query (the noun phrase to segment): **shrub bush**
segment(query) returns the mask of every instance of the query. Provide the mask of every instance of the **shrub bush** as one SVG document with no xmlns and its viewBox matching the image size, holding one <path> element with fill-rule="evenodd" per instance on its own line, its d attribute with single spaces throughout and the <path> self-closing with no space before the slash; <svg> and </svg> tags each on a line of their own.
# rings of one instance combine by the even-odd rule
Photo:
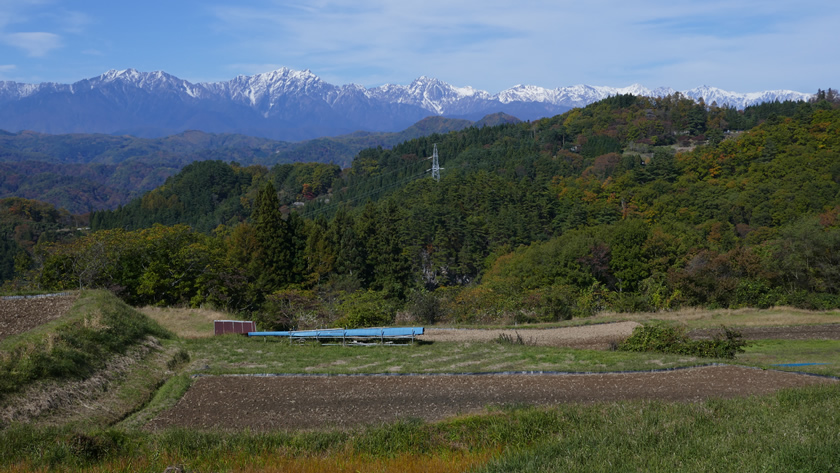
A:
<svg viewBox="0 0 840 473">
<path fill-rule="evenodd" d="M 467 287 L 458 292 L 453 301 L 449 304 L 453 321 L 458 323 L 483 322 L 495 322 L 505 317 L 511 310 L 512 303 L 509 299 L 495 290 L 487 287 Z"/>
<path fill-rule="evenodd" d="M 354 293 L 339 305 L 339 311 L 344 313 L 344 316 L 335 321 L 335 326 L 347 328 L 374 327 L 388 325 L 393 323 L 396 313 L 396 309 L 392 303 L 386 299 L 384 292 L 377 292 L 368 290 Z"/>
<path fill-rule="evenodd" d="M 328 308 L 312 290 L 284 289 L 275 292 L 267 296 L 265 302 L 253 317 L 263 330 L 282 330 L 303 329 L 323 327 L 331 318 Z"/>
<path fill-rule="evenodd" d="M 575 304 L 575 295 L 572 287 L 554 285 L 543 290 L 540 295 L 541 306 L 539 312 L 543 321 L 569 320 L 574 316 Z"/>
<path fill-rule="evenodd" d="M 631 336 L 620 344 L 618 349 L 625 351 L 648 352 L 656 352 L 703 357 L 733 359 L 737 353 L 744 351 L 746 344 L 739 332 L 722 326 L 723 335 L 718 334 L 711 340 L 692 340 L 687 334 L 683 326 L 662 322 L 652 322 L 635 328 Z"/>
<path fill-rule="evenodd" d="M 428 324 L 433 324 L 441 320 L 446 318 L 446 310 L 439 296 L 436 292 L 422 291 L 418 291 L 411 296 L 408 309 L 417 321 Z"/>
</svg>

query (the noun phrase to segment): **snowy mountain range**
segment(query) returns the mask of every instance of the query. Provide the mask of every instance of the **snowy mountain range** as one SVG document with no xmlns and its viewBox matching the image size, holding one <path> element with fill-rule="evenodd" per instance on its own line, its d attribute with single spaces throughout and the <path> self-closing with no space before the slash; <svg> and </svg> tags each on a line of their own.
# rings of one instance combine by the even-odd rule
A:
<svg viewBox="0 0 840 473">
<path fill-rule="evenodd" d="M 551 89 L 534 86 L 518 85 L 494 95 L 471 87 L 456 87 L 433 78 L 420 77 L 409 85 L 385 85 L 369 89 L 355 84 L 338 86 L 327 83 L 311 72 L 282 68 L 271 72 L 238 77 L 226 82 L 192 83 L 161 71 L 111 70 L 99 76 L 70 84 L 0 82 L 0 129 L 11 131 L 31 130 L 48 133 L 104 133 L 156 137 L 193 129 L 209 132 L 232 132 L 285 140 L 299 140 L 359 131 L 399 131 L 430 115 L 476 120 L 491 113 L 502 112 L 527 120 L 551 116 L 618 94 L 664 96 L 677 92 L 670 88 L 649 89 L 637 84 L 622 88 L 581 85 Z M 794 91 L 780 90 L 741 94 L 704 86 L 679 93 L 692 98 L 739 108 L 767 101 L 806 100 L 812 95 Z"/>
</svg>

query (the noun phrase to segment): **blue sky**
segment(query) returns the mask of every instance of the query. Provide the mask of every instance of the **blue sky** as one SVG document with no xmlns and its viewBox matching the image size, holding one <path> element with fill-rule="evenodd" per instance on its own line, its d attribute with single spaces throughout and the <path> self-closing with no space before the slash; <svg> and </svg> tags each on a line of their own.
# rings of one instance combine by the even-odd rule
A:
<svg viewBox="0 0 840 473">
<path fill-rule="evenodd" d="M 70 83 L 114 69 L 163 70 L 191 82 L 221 81 L 284 67 L 308 69 L 334 85 L 355 83 L 370 87 L 386 84 L 407 84 L 421 75 L 435 77 L 457 86 L 469 86 L 495 93 L 520 83 L 552 88 L 578 84 L 625 86 L 636 82 L 649 87 L 668 86 L 683 90 L 707 84 L 740 93 L 779 88 L 814 93 L 817 88 L 840 87 L 840 4 L 837 0 L 761 1 L 645 0 L 641 1 L 431 0 L 410 3 L 404 0 L 311 1 L 231 0 L 181 0 L 130 2 L 115 0 L 0 0 L 0 80 L 34 83 L 47 81 Z"/>
</svg>

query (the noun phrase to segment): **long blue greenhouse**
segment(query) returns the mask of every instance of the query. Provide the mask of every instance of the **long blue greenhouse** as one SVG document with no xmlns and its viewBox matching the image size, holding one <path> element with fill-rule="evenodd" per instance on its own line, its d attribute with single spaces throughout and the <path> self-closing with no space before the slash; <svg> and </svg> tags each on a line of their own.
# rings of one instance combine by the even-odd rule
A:
<svg viewBox="0 0 840 473">
<path fill-rule="evenodd" d="M 350 343 L 362 343 L 366 342 L 381 343 L 387 343 L 400 340 L 405 341 L 409 340 L 413 342 L 416 337 L 424 334 L 424 327 L 384 327 L 378 328 L 344 329 L 340 328 L 313 330 L 291 331 L 276 331 L 248 332 L 248 337 L 287 337 L 292 340 L 311 340 Z"/>
</svg>

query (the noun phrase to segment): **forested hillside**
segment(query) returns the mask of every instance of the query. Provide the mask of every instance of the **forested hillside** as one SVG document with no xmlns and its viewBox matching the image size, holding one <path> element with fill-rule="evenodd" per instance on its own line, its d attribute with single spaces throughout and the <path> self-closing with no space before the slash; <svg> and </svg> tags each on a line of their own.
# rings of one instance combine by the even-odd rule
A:
<svg viewBox="0 0 840 473">
<path fill-rule="evenodd" d="M 20 198 L 0 198 L 0 281 L 12 280 L 17 274 L 19 285 L 28 284 L 27 270 L 37 265 L 35 259 L 37 258 L 36 245 L 59 241 L 69 241 L 81 234 L 83 227 L 87 225 L 85 220 L 42 202 Z"/>
<path fill-rule="evenodd" d="M 656 99 L 620 95 L 556 117 L 535 122 L 466 129 L 407 141 L 390 149 L 372 148 L 360 152 L 349 169 L 317 164 L 243 167 L 219 162 L 193 164 L 159 188 L 118 211 L 93 214 L 93 227 L 103 229 L 67 245 L 43 246 L 43 265 L 33 264 L 40 285 L 53 288 L 87 286 L 108 287 L 133 304 L 208 304 L 246 312 L 272 326 L 361 325 L 391 323 L 400 310 L 422 320 L 551 320 L 591 314 L 600 310 L 663 310 L 684 306 L 734 307 L 788 304 L 812 308 L 840 307 L 840 109 L 831 102 L 766 104 L 742 111 L 694 102 L 679 95 Z M 427 174 L 434 145 L 441 155 L 442 177 L 438 183 Z"/>
<path fill-rule="evenodd" d="M 21 197 L 43 201 L 77 214 L 115 208 L 124 205 L 163 184 L 165 180 L 195 161 L 218 160 L 249 166 L 255 165 L 270 166 L 299 162 L 333 163 L 346 167 L 361 149 L 378 146 L 389 147 L 407 140 L 431 134 L 459 130 L 471 126 L 485 126 L 518 121 L 515 117 L 495 113 L 478 122 L 440 117 L 429 117 L 398 133 L 360 132 L 342 136 L 321 138 L 297 143 L 285 142 L 234 134 L 213 134 L 196 131 L 190 131 L 167 137 L 154 139 L 98 134 L 51 135 L 31 132 L 10 133 L 0 130 L 0 197 Z"/>
<path fill-rule="evenodd" d="M 273 164 L 274 155 L 293 144 L 232 134 L 214 135 L 195 131 L 158 139 L 146 139 L 127 136 L 97 135 L 93 134 L 49 135 L 29 132 L 13 133 L 0 132 L 0 198 L 14 196 L 43 201 L 77 214 L 103 209 L 112 209 L 125 204 L 160 185 L 169 177 L 191 162 L 212 159 L 250 163 L 267 161 Z"/>
<path fill-rule="evenodd" d="M 112 211 L 94 212 L 91 217 L 91 225 L 94 230 L 113 228 L 136 229 L 144 228 L 157 224 L 171 225 L 181 223 L 190 224 L 194 229 L 207 233 L 222 225 L 234 226 L 245 221 L 252 211 L 252 205 L 258 190 L 270 181 L 276 188 L 280 204 L 287 214 L 296 201 L 300 205 L 316 196 L 325 194 L 341 173 L 341 168 L 335 164 L 303 163 L 277 165 L 272 168 L 256 165 L 245 167 L 220 161 L 200 161 L 188 165 L 178 174 L 169 178 L 163 185 L 149 192 L 125 206 Z"/>
</svg>

